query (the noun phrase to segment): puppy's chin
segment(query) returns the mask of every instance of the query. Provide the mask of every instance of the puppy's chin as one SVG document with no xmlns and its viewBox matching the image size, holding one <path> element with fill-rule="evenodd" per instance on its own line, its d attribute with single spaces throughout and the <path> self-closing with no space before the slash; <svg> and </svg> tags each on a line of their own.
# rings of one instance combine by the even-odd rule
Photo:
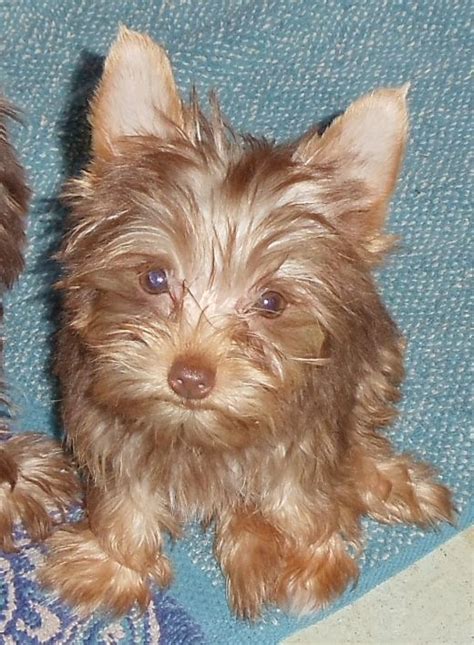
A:
<svg viewBox="0 0 474 645">
<path fill-rule="evenodd" d="M 156 404 L 152 414 L 148 415 L 147 421 L 153 423 L 153 429 L 158 446 L 165 437 L 172 442 L 180 442 L 194 449 L 225 451 L 239 450 L 260 442 L 267 432 L 262 427 L 262 422 L 251 417 L 241 418 L 226 413 L 202 402 L 175 402 L 163 401 Z"/>
</svg>

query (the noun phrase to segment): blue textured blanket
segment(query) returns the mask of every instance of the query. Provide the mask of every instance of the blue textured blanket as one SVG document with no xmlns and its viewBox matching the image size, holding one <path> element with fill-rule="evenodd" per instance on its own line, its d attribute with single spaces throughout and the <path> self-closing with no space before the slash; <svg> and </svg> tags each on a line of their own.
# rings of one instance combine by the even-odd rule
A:
<svg viewBox="0 0 474 645">
<path fill-rule="evenodd" d="M 49 255 L 57 247 L 63 216 L 55 201 L 62 179 L 78 169 L 86 153 L 84 101 L 100 69 L 100 60 L 113 40 L 119 23 L 147 32 L 167 46 L 175 65 L 178 83 L 185 92 L 194 81 L 202 93 L 212 87 L 218 88 L 225 113 L 238 128 L 280 139 L 297 136 L 312 123 L 344 108 L 349 101 L 377 86 L 410 82 L 411 135 L 407 158 L 391 214 L 390 228 L 405 241 L 379 278 L 386 300 L 408 339 L 407 377 L 399 422 L 390 432 L 396 445 L 434 463 L 455 493 L 460 529 L 473 521 L 470 494 L 469 391 L 472 384 L 468 365 L 470 297 L 467 281 L 470 204 L 466 176 L 469 141 L 469 3 L 455 0 L 276 1 L 272 0 L 6 0 L 0 3 L 0 83 L 11 99 L 25 111 L 26 127 L 15 130 L 14 136 L 35 194 L 30 218 L 27 271 L 6 301 L 6 368 L 17 410 L 16 427 L 56 433 L 56 390 L 49 371 L 56 306 L 50 288 L 57 272 Z M 24 537 L 20 554 L 0 558 L 0 643 L 156 643 L 161 633 L 161 643 L 271 644 L 328 612 L 299 621 L 271 611 L 255 626 L 234 620 L 226 607 L 224 583 L 211 555 L 212 537 L 191 526 L 184 541 L 168 546 L 178 575 L 169 593 L 156 593 L 148 612 L 111 623 L 97 616 L 87 621 L 78 620 L 69 609 L 41 592 L 33 573 L 43 554 Z M 368 542 L 358 586 L 349 592 L 329 611 L 348 603 L 453 535 L 456 529 L 444 525 L 438 532 L 424 533 L 413 527 L 390 528 L 367 522 Z"/>
</svg>

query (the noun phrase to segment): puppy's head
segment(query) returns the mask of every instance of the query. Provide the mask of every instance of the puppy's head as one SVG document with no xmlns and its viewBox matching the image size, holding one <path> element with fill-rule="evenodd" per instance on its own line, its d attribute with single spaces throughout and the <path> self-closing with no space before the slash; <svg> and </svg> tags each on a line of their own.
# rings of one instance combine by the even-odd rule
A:
<svg viewBox="0 0 474 645">
<path fill-rule="evenodd" d="M 204 117 L 196 100 L 186 107 L 179 97 L 166 53 L 149 38 L 123 29 L 106 60 L 105 71 L 91 107 L 92 161 L 81 177 L 70 184 L 67 194 L 73 209 L 71 229 L 63 248 L 65 302 L 70 326 L 79 334 L 92 355 L 91 396 L 123 417 L 139 419 L 170 435 L 182 434 L 190 444 L 240 446 L 291 429 L 284 411 L 288 402 L 301 405 L 305 395 L 316 388 L 335 347 L 343 345 L 375 295 L 369 271 L 389 244 L 381 229 L 402 158 L 407 129 L 406 89 L 384 89 L 358 100 L 321 135 L 313 131 L 295 143 L 280 147 L 257 139 L 235 137 L 222 118 L 215 100 L 209 118 Z"/>
</svg>

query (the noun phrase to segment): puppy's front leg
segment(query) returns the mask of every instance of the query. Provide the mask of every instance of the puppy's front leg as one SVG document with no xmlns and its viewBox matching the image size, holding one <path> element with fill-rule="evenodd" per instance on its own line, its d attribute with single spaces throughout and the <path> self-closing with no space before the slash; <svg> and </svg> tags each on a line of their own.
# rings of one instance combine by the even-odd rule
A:
<svg viewBox="0 0 474 645">
<path fill-rule="evenodd" d="M 229 602 L 238 616 L 254 619 L 259 616 L 264 604 L 272 601 L 282 562 L 283 537 L 278 528 L 254 508 L 238 507 L 225 514 L 218 522 L 215 549 L 222 569 L 226 577 Z"/>
<path fill-rule="evenodd" d="M 162 586 L 168 585 L 172 577 L 168 559 L 161 552 L 161 528 L 173 529 L 169 516 L 159 498 L 151 492 L 145 482 L 132 482 L 126 481 L 109 483 L 106 488 L 92 487 L 87 500 L 88 520 L 59 530 L 48 540 L 51 552 L 40 574 L 42 582 L 56 591 L 60 597 L 74 606 L 80 611 L 87 614 L 101 608 L 117 615 L 125 614 L 136 602 L 144 610 L 150 598 L 149 582 L 153 578 Z"/>
</svg>

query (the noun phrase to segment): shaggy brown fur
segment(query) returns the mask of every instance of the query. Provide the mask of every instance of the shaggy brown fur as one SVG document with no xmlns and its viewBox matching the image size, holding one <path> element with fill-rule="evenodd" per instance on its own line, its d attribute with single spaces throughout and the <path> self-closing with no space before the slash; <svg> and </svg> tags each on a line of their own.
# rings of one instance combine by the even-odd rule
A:
<svg viewBox="0 0 474 645">
<path fill-rule="evenodd" d="M 164 530 L 176 535 L 191 516 L 216 523 L 216 554 L 227 580 L 230 604 L 240 616 L 257 617 L 266 603 L 276 603 L 299 614 L 324 606 L 357 577 L 356 556 L 361 547 L 360 517 L 366 513 L 384 522 L 413 522 L 426 526 L 453 517 L 449 490 L 434 481 L 430 468 L 394 451 L 378 429 L 393 421 L 402 375 L 402 339 L 377 294 L 371 272 L 392 242 L 381 230 L 401 162 L 407 133 L 406 88 L 380 90 L 355 102 L 322 136 L 312 132 L 295 144 L 277 146 L 250 138 L 239 140 L 225 126 L 215 100 L 211 119 L 204 118 L 195 100 L 189 108 L 181 104 L 165 52 L 146 37 L 123 29 L 110 53 L 91 111 L 93 159 L 81 178 L 70 183 L 66 194 L 72 209 L 71 227 L 62 249 L 64 314 L 56 365 L 62 386 L 64 423 L 69 443 L 88 480 L 87 522 L 56 532 L 50 541 L 51 552 L 41 578 L 62 597 L 85 612 L 101 607 L 117 613 L 148 602 L 150 580 L 166 586 L 172 574 L 161 544 Z"/>
<path fill-rule="evenodd" d="M 15 118 L 16 113 L 0 96 L 0 261 L 0 280 L 4 287 L 10 288 L 23 268 L 23 249 L 25 241 L 25 219 L 30 196 L 23 169 L 17 162 L 14 151 L 8 140 L 6 125 L 7 118 Z"/>
<path fill-rule="evenodd" d="M 15 550 L 12 535 L 14 523 L 21 520 L 33 539 L 43 539 L 51 532 L 52 524 L 49 512 L 54 509 L 63 510 L 77 492 L 77 484 L 60 447 L 54 442 L 37 434 L 10 437 L 7 424 L 2 420 L 0 424 L 0 548 L 7 551 Z M 16 113 L 0 97 L 0 280 L 2 289 L 11 287 L 23 268 L 23 249 L 25 241 L 25 220 L 30 195 L 22 167 L 17 162 L 14 151 L 7 138 L 6 119 L 14 117 Z M 3 404 L 7 404 L 4 385 L 0 389 L 0 398 Z"/>
</svg>

